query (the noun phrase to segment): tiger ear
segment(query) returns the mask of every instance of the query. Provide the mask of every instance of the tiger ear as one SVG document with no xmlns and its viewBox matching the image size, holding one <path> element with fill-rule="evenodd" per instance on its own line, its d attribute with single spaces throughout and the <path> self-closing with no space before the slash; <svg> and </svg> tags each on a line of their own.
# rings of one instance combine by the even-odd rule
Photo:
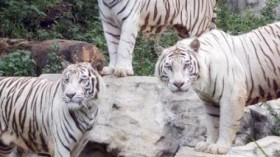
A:
<svg viewBox="0 0 280 157">
<path fill-rule="evenodd" d="M 199 52 L 198 51 L 200 47 L 200 40 L 199 42 L 198 38 L 196 38 L 191 42 L 190 46 L 195 52 Z"/>
<path fill-rule="evenodd" d="M 156 44 L 154 48 L 155 51 L 158 56 L 160 56 L 162 53 L 164 48 L 158 44 Z"/>
<path fill-rule="evenodd" d="M 69 61 L 63 60 L 61 63 L 63 69 L 66 69 L 71 63 Z"/>
</svg>

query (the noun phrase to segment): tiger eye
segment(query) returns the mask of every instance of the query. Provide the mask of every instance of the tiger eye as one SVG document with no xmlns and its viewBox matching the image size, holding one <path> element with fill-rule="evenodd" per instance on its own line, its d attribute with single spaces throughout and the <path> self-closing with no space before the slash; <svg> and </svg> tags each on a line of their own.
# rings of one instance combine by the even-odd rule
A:
<svg viewBox="0 0 280 157">
<path fill-rule="evenodd" d="M 164 66 L 171 71 L 172 71 L 172 67 L 173 66 L 169 65 Z"/>
<path fill-rule="evenodd" d="M 82 80 L 81 78 L 79 82 L 82 83 L 86 83 L 88 80 L 88 78 L 82 78 Z"/>
<path fill-rule="evenodd" d="M 68 83 L 69 81 L 69 79 L 67 78 L 65 78 L 63 79 L 64 83 Z"/>
</svg>

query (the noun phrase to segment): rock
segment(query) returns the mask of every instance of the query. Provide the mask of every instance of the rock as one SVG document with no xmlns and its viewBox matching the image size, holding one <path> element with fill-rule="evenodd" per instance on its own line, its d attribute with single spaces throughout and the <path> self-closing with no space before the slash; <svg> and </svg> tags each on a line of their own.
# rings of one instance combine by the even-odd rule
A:
<svg viewBox="0 0 280 157">
<path fill-rule="evenodd" d="M 92 132 L 91 137 L 92 142 L 88 144 L 80 157 L 114 157 L 118 156 L 129 157 L 170 157 L 175 155 L 181 145 L 193 146 L 199 141 L 205 140 L 204 111 L 199 99 L 193 91 L 186 93 L 181 93 L 175 94 L 170 92 L 169 89 L 162 87 L 157 78 L 151 77 L 132 77 L 118 78 L 108 76 L 104 77 L 107 86 L 105 102 L 99 106 L 99 113 L 97 122 Z M 46 74 L 41 76 L 53 80 L 60 77 L 59 75 Z"/>
<path fill-rule="evenodd" d="M 104 79 L 107 85 L 105 101 L 99 107 L 99 117 L 90 137 L 91 142 L 88 143 L 80 157 L 115 157 L 119 156 L 128 157 L 170 157 L 176 155 L 176 157 L 218 157 L 222 155 L 211 155 L 203 153 L 195 152 L 192 148 L 197 142 L 205 140 L 205 136 L 206 130 L 205 126 L 204 111 L 201 102 L 193 91 L 186 93 L 180 93 L 174 94 L 160 84 L 155 77 L 132 77 L 118 78 L 107 76 Z M 241 130 L 235 141 L 236 145 L 245 145 L 253 139 L 263 138 L 263 135 L 271 135 L 274 123 L 273 119 L 264 105 L 255 105 L 245 109 Z M 58 74 L 45 74 L 40 76 L 55 81 L 61 76 Z M 280 104 L 278 100 L 278 105 L 274 103 L 274 111 L 280 111 Z M 234 147 L 233 153 L 243 147 Z"/>
<path fill-rule="evenodd" d="M 99 118 L 92 134 L 92 141 L 99 143 L 105 144 L 108 152 L 114 152 L 113 154 L 117 156 L 134 157 L 167 157 L 174 156 L 180 145 L 194 145 L 199 139 L 204 141 L 205 128 L 202 124 L 204 119 L 202 106 L 195 101 L 193 101 L 198 99 L 193 92 L 187 93 L 173 94 L 167 89 L 160 87 L 157 79 L 152 77 L 130 77 L 122 78 L 104 77 L 107 85 L 107 94 L 106 103 L 101 107 L 100 107 Z"/>
<path fill-rule="evenodd" d="M 237 137 L 235 141 L 235 146 L 245 145 L 246 144 L 251 141 L 253 140 L 251 139 L 257 140 L 261 139 L 267 136 L 274 135 L 277 131 L 279 134 L 280 125 L 279 127 L 280 124 L 268 109 L 269 108 L 268 104 L 270 104 L 270 106 L 273 111 L 274 112 L 280 116 L 280 105 L 279 100 L 275 100 L 277 101 L 271 101 L 267 103 L 262 103 L 248 107 L 245 110 L 241 124 L 241 128 L 237 135 Z"/>
<path fill-rule="evenodd" d="M 262 157 L 266 155 L 266 156 L 271 157 L 279 157 L 280 155 L 280 137 L 276 136 L 269 136 L 255 142 L 252 142 L 244 146 L 236 147 L 232 148 L 228 154 L 227 153 L 227 157 Z"/>
<path fill-rule="evenodd" d="M 222 157 L 225 155 L 215 155 L 207 153 L 200 152 L 196 152 L 193 148 L 189 147 L 182 147 L 178 152 L 175 157 Z"/>
<path fill-rule="evenodd" d="M 105 64 L 105 58 L 100 50 L 93 44 L 81 41 L 71 40 L 56 39 L 41 41 L 29 41 L 24 39 L 20 39 L 0 38 L 0 57 L 1 57 L 15 51 L 15 50 L 19 49 L 23 50 L 27 50 L 31 52 L 32 59 L 36 62 L 37 68 L 36 72 L 38 76 L 42 73 L 42 69 L 46 65 L 48 57 L 48 53 L 55 52 L 59 56 L 63 57 L 63 63 L 68 62 L 72 63 L 85 62 L 89 62 L 100 72 Z"/>
<path fill-rule="evenodd" d="M 105 59 L 101 51 L 94 45 L 86 42 L 73 40 L 53 39 L 51 40 L 47 40 L 40 42 L 33 42 L 30 44 L 31 48 L 30 50 L 32 54 L 32 57 L 35 61 L 39 68 L 43 68 L 46 64 L 47 58 L 48 53 L 53 51 L 58 55 L 63 57 L 65 61 L 72 63 L 84 62 L 88 62 L 92 64 L 100 72 L 105 64 Z"/>
<path fill-rule="evenodd" d="M 194 151 L 194 149 L 189 147 L 182 147 L 178 152 L 175 157 L 264 157 L 266 153 L 267 157 L 279 157 L 280 155 L 280 137 L 276 136 L 269 136 L 255 142 L 252 142 L 244 146 L 234 147 L 225 155 L 214 155 L 206 153 L 198 152 Z"/>
</svg>

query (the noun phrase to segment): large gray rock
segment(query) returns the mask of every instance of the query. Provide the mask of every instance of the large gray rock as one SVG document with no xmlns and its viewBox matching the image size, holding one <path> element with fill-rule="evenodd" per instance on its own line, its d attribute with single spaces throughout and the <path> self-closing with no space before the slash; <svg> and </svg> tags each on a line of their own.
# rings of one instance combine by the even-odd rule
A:
<svg viewBox="0 0 280 157">
<path fill-rule="evenodd" d="M 241 127 L 239 132 L 235 141 L 235 146 L 239 146 L 244 145 L 251 141 L 253 140 L 251 139 L 258 140 L 264 138 L 264 137 L 274 135 L 277 131 L 280 132 L 279 129 L 280 129 L 280 125 L 279 120 L 277 123 L 277 119 L 270 110 L 276 114 L 276 115 L 280 116 L 280 105 L 279 100 L 275 100 L 277 101 L 271 101 L 267 103 L 262 103 L 248 107 L 245 109 L 242 122 L 241 123 Z"/>
<path fill-rule="evenodd" d="M 154 77 L 128 77 L 124 78 L 104 77 L 107 87 L 104 103 L 99 106 L 99 117 L 90 137 L 91 141 L 81 155 L 81 157 L 115 157 L 119 156 L 128 157 L 170 157 L 176 155 L 176 157 L 186 157 L 186 152 L 188 157 L 215 157 L 217 156 L 195 152 L 192 148 L 197 142 L 205 140 L 205 136 L 206 130 L 205 126 L 204 111 L 201 102 L 193 91 L 185 93 L 172 93 L 165 87 Z M 243 145 L 254 139 L 262 138 L 265 135 L 271 135 L 272 130 L 275 123 L 274 119 L 263 105 L 259 105 L 246 108 L 240 134 L 237 136 L 236 145 Z M 43 75 L 42 77 L 54 80 L 58 79 L 61 75 Z M 280 105 L 274 103 L 276 107 L 274 111 L 280 110 Z"/>
<path fill-rule="evenodd" d="M 204 116 L 203 109 L 197 97 L 193 92 L 176 94 L 172 93 L 167 89 L 161 87 L 157 79 L 152 77 L 131 77 L 121 78 L 105 77 L 107 88 L 105 103 L 100 106 L 99 118 L 93 131 L 91 140 L 96 143 L 100 143 L 106 145 L 106 151 L 118 156 L 133 157 L 167 157 L 174 156 L 180 145 L 188 145 L 193 146 L 200 140 L 204 140 L 205 128 L 203 124 Z"/>
</svg>

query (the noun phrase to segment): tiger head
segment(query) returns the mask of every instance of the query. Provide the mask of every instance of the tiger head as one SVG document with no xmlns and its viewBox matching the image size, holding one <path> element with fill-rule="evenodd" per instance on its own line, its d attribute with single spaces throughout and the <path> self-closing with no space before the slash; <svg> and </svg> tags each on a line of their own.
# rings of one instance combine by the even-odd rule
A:
<svg viewBox="0 0 280 157">
<path fill-rule="evenodd" d="M 100 99 L 99 96 L 100 97 L 102 91 L 103 82 L 101 77 L 96 70 L 92 67 L 90 63 L 87 63 L 83 62 L 85 63 L 72 64 L 67 67 L 63 72 L 61 81 L 63 94 L 62 96 L 63 100 L 68 106 L 71 110 L 79 109 L 83 107 L 89 108 L 93 105 L 95 100 Z"/>
<path fill-rule="evenodd" d="M 179 91 L 188 91 L 191 86 L 199 77 L 199 65 L 197 59 L 197 57 L 198 51 L 200 47 L 200 43 L 198 39 L 188 39 L 183 42 L 180 41 L 175 45 L 171 47 L 165 49 L 161 49 L 160 57 L 159 58 L 156 65 L 155 74 L 161 81 L 166 82 L 167 82 L 168 86 L 169 89 L 174 92 Z"/>
</svg>

